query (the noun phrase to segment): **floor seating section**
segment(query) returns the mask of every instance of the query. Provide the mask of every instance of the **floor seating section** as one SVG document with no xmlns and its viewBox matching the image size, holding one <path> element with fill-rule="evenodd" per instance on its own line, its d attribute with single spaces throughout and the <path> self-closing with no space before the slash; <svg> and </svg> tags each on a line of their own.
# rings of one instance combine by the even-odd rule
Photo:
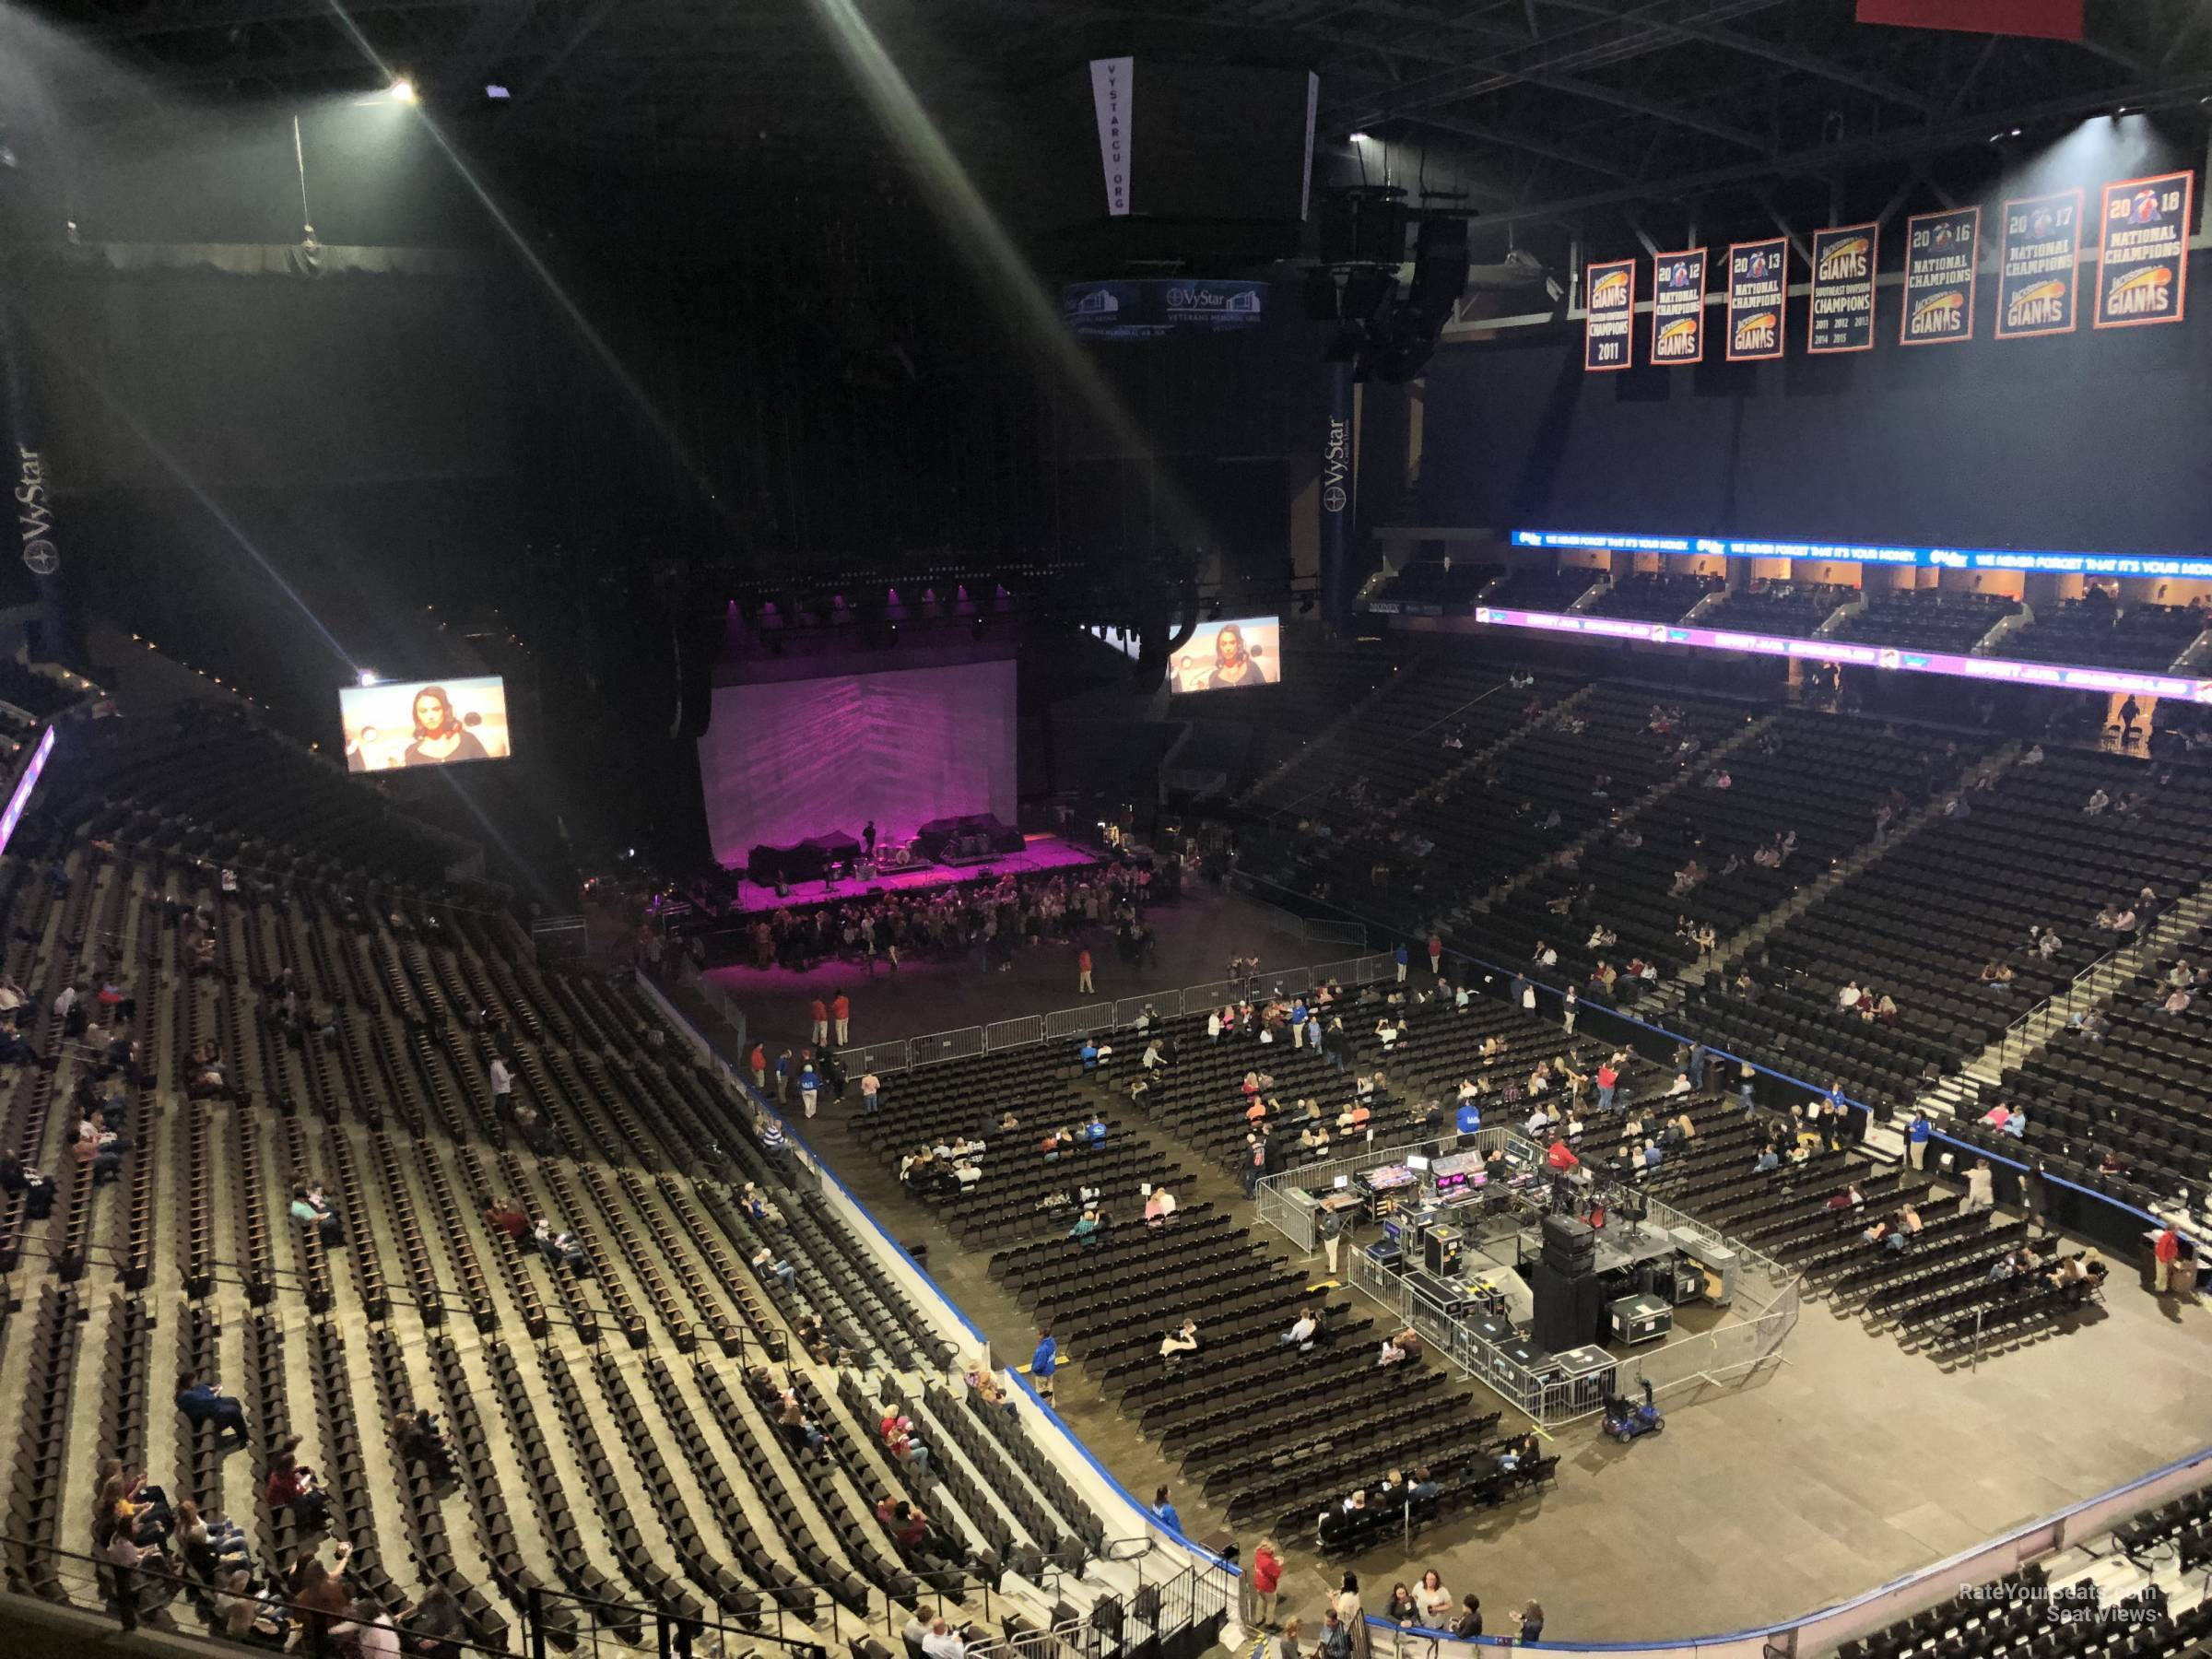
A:
<svg viewBox="0 0 2212 1659">
<path fill-rule="evenodd" d="M 514 1649 L 533 1594 L 548 1598 L 547 1634 L 571 1645 L 654 1609 L 837 1644 L 899 1608 L 944 1604 L 1006 1630 L 1023 1604 L 981 1594 L 1008 1552 L 1080 1565 L 1105 1532 L 1017 1425 L 934 1389 L 925 1403 L 959 1476 L 931 1490 L 946 1551 L 933 1569 L 901 1559 L 875 1510 L 899 1486 L 872 1427 L 788 1335 L 808 1314 L 873 1375 L 914 1374 L 951 1355 L 819 1194 L 786 1181 L 723 1082 L 660 1039 L 634 987 L 541 967 L 518 924 L 442 880 L 439 845 L 326 764 L 224 720 L 160 716 L 73 724 L 0 868 L 5 971 L 29 992 L 22 1035 L 54 1064 L 0 1070 L 0 1145 L 56 1177 L 49 1206 L 20 1194 L 0 1204 L 0 1248 L 29 1293 L 0 1330 L 0 1388 L 24 1402 L 8 1486 L 6 1587 L 62 1601 L 100 1594 L 46 1550 L 92 1552 L 92 1450 L 146 1467 L 154 1484 L 238 1517 L 258 1573 L 276 1572 L 329 1535 L 351 1539 L 354 1588 L 392 1611 L 441 1588 L 477 1642 Z M 258 1502 L 265 1463 L 293 1434 L 331 1501 L 326 1531 Z M 251 1448 L 228 1457 L 212 1429 L 190 1430 L 167 1395 L 180 1370 L 208 1376 L 244 1406 Z M 144 1623 L 202 1633 L 217 1629 L 209 1587 L 150 1574 L 133 1593 Z M 114 1112 L 113 1171 L 67 1155 L 81 1089 Z M 452 1470 L 410 1456 L 385 1426 L 418 1408 L 438 1414 Z M 533 1144 L 490 1097 L 487 1068 L 499 1047 L 541 1121 Z M 332 1243 L 288 1215 L 293 1187 L 321 1184 L 343 1233 Z M 785 1389 L 807 1400 L 829 1452 L 819 1458 L 778 1429 Z M 495 1201 L 572 1236 L 558 1253 L 489 1225 Z M 79 980 L 93 1030 L 53 1012 L 54 993 Z M 762 1247 L 792 1267 L 790 1282 L 753 1260 Z M 213 1045 L 220 1086 L 199 1086 Z"/>
</svg>

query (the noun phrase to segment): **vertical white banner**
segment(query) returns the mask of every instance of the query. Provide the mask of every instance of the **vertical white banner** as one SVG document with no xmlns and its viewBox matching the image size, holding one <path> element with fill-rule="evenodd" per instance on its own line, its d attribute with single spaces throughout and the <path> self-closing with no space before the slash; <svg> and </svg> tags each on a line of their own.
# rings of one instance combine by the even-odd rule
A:
<svg viewBox="0 0 2212 1659">
<path fill-rule="evenodd" d="M 1126 216 L 1130 211 L 1131 191 L 1130 159 L 1134 57 L 1091 59 L 1089 68 L 1110 216 Z"/>
<path fill-rule="evenodd" d="M 1317 73 L 1309 72 L 1304 139 L 1304 166 L 1301 179 L 1300 222 L 1308 218 L 1309 213 L 1314 135 L 1317 117 L 1319 81 Z"/>
</svg>

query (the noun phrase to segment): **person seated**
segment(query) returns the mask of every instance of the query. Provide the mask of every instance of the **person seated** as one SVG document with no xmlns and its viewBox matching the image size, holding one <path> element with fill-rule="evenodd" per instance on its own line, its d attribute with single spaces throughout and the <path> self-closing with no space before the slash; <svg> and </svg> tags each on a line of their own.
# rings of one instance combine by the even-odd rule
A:
<svg viewBox="0 0 2212 1659">
<path fill-rule="evenodd" d="M 1401 1363 L 1407 1358 L 1406 1351 L 1395 1342 L 1394 1337 L 1387 1335 L 1382 1339 L 1378 1360 L 1378 1369 Z"/>
<path fill-rule="evenodd" d="M 1539 1461 L 1541 1454 L 1536 1434 L 1531 1430 L 1509 1441 L 1498 1454 L 1499 1468 L 1504 1472 L 1511 1472 Z"/>
<path fill-rule="evenodd" d="M 454 1472 L 451 1454 L 436 1425 L 434 1416 L 427 1407 L 411 1414 L 395 1415 L 389 1427 L 392 1441 L 405 1466 L 422 1465 L 434 1484 L 442 1484 L 453 1478 Z"/>
<path fill-rule="evenodd" d="M 1158 1352 L 1171 1372 L 1179 1369 L 1185 1357 L 1198 1351 L 1200 1345 L 1195 1320 L 1186 1318 L 1179 1327 L 1163 1337 Z"/>
<path fill-rule="evenodd" d="M 1318 1330 L 1318 1322 L 1309 1308 L 1301 1307 L 1298 1317 L 1288 1330 L 1278 1335 L 1278 1346 L 1295 1347 L 1300 1352 L 1312 1350 Z"/>
<path fill-rule="evenodd" d="M 1177 1210 L 1177 1202 L 1172 1193 L 1163 1185 L 1145 1188 L 1144 1219 L 1147 1228 L 1155 1231 L 1161 1230 Z"/>
<path fill-rule="evenodd" d="M 495 1200 L 488 1201 L 485 1211 L 486 1220 L 494 1230 L 500 1232 L 518 1242 L 529 1235 L 531 1229 L 530 1220 L 526 1214 L 511 1203 Z"/>
<path fill-rule="evenodd" d="M 52 1215 L 56 1188 L 51 1177 L 24 1164 L 17 1152 L 0 1153 L 0 1192 L 10 1197 L 20 1196 L 25 1200 L 25 1217 L 31 1220 L 44 1220 Z"/>
<path fill-rule="evenodd" d="M 588 1256 L 577 1241 L 568 1232 L 556 1230 L 548 1219 L 540 1218 L 532 1230 L 533 1240 L 540 1253 L 550 1262 L 568 1268 L 581 1277 L 590 1277 L 590 1265 Z"/>
<path fill-rule="evenodd" d="M 1085 1141 L 1089 1147 L 1094 1147 L 1103 1145 L 1108 1137 L 1108 1128 L 1100 1114 L 1094 1112 L 1084 1131 Z"/>
<path fill-rule="evenodd" d="M 288 1209 L 291 1219 L 304 1230 L 314 1230 L 326 1249 L 343 1243 L 343 1228 L 319 1188 L 297 1183 L 292 1190 Z"/>
<path fill-rule="evenodd" d="M 749 1259 L 749 1265 L 758 1276 L 772 1276 L 787 1290 L 793 1289 L 795 1282 L 795 1271 L 789 1261 L 779 1257 L 773 1249 L 764 1244 L 756 1250 Z"/>
<path fill-rule="evenodd" d="M 1086 1208 L 1079 1216 L 1070 1230 L 1067 1237 L 1080 1244 L 1088 1245 L 1094 1243 L 1099 1233 L 1100 1218 L 1095 1209 Z"/>
</svg>

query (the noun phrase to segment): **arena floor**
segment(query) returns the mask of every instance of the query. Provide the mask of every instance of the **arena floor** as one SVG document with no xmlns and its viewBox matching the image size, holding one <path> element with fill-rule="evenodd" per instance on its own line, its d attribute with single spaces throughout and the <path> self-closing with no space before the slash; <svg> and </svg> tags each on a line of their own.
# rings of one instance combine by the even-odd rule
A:
<svg viewBox="0 0 2212 1659">
<path fill-rule="evenodd" d="M 1810 1300 L 1779 1365 L 1741 1386 L 1674 1396 L 1665 1434 L 1621 1447 L 1583 1426 L 1562 1431 L 1558 1487 L 1537 1499 L 1436 1528 L 1416 1539 L 1411 1554 L 1381 1550 L 1356 1561 L 1371 1611 L 1394 1583 L 1434 1565 L 1455 1594 L 1477 1591 L 1500 1630 L 1507 1609 L 1533 1597 L 1546 1604 L 1549 1634 L 1570 1641 L 1665 1639 L 1718 1632 L 1791 1618 L 1877 1585 L 2197 1449 L 2207 1440 L 2203 1376 L 2212 1368 L 2212 1320 L 2200 1303 L 2162 1310 L 2124 1265 L 2113 1276 L 2106 1310 L 2082 1327 L 1950 1372 Z M 932 1274 L 993 1339 L 1002 1361 L 1024 1362 L 1035 1335 L 1020 1307 L 988 1278 L 986 1254 L 963 1251 L 826 1120 L 809 1136 L 859 1194 L 907 1240 L 928 1242 Z M 967 968 L 885 1011 L 886 1023 L 915 1030 L 1006 1017 L 1066 1001 L 1065 964 L 982 982 Z M 1144 1499 L 1176 1472 L 1085 1379 L 1079 1364 L 1062 1372 L 1061 1412 L 1123 1483 Z M 1275 945 L 1269 961 L 1290 960 L 1255 910 L 1210 894 L 1164 917 L 1162 960 L 1194 963 L 1197 979 L 1240 937 Z M 1309 1539 L 1289 1538 L 1291 1608 L 1315 1609 L 1323 1585 Z M 1224 1518 L 1194 1490 L 1177 1488 L 1176 1500 L 1194 1537 L 1217 1531 Z M 1228 1176 L 1207 1170 L 1186 1197 L 1242 1202 Z M 763 1006 L 772 1031 L 783 1017 Z"/>
</svg>

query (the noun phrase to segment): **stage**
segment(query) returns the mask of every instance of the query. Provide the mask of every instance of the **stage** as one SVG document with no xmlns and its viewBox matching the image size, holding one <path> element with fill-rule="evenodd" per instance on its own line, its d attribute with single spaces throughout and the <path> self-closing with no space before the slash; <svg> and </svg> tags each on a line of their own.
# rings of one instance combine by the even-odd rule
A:
<svg viewBox="0 0 2212 1659">
<path fill-rule="evenodd" d="M 1026 875 L 1073 869 L 1102 862 L 1100 855 L 1051 834 L 1027 834 L 1023 851 L 955 864 L 938 864 L 880 871 L 865 878 L 848 876 L 841 879 L 794 884 L 781 896 L 774 888 L 744 877 L 738 880 L 736 904 L 727 920 L 842 899 L 859 899 L 872 892 L 907 895 L 1011 874 Z"/>
</svg>

